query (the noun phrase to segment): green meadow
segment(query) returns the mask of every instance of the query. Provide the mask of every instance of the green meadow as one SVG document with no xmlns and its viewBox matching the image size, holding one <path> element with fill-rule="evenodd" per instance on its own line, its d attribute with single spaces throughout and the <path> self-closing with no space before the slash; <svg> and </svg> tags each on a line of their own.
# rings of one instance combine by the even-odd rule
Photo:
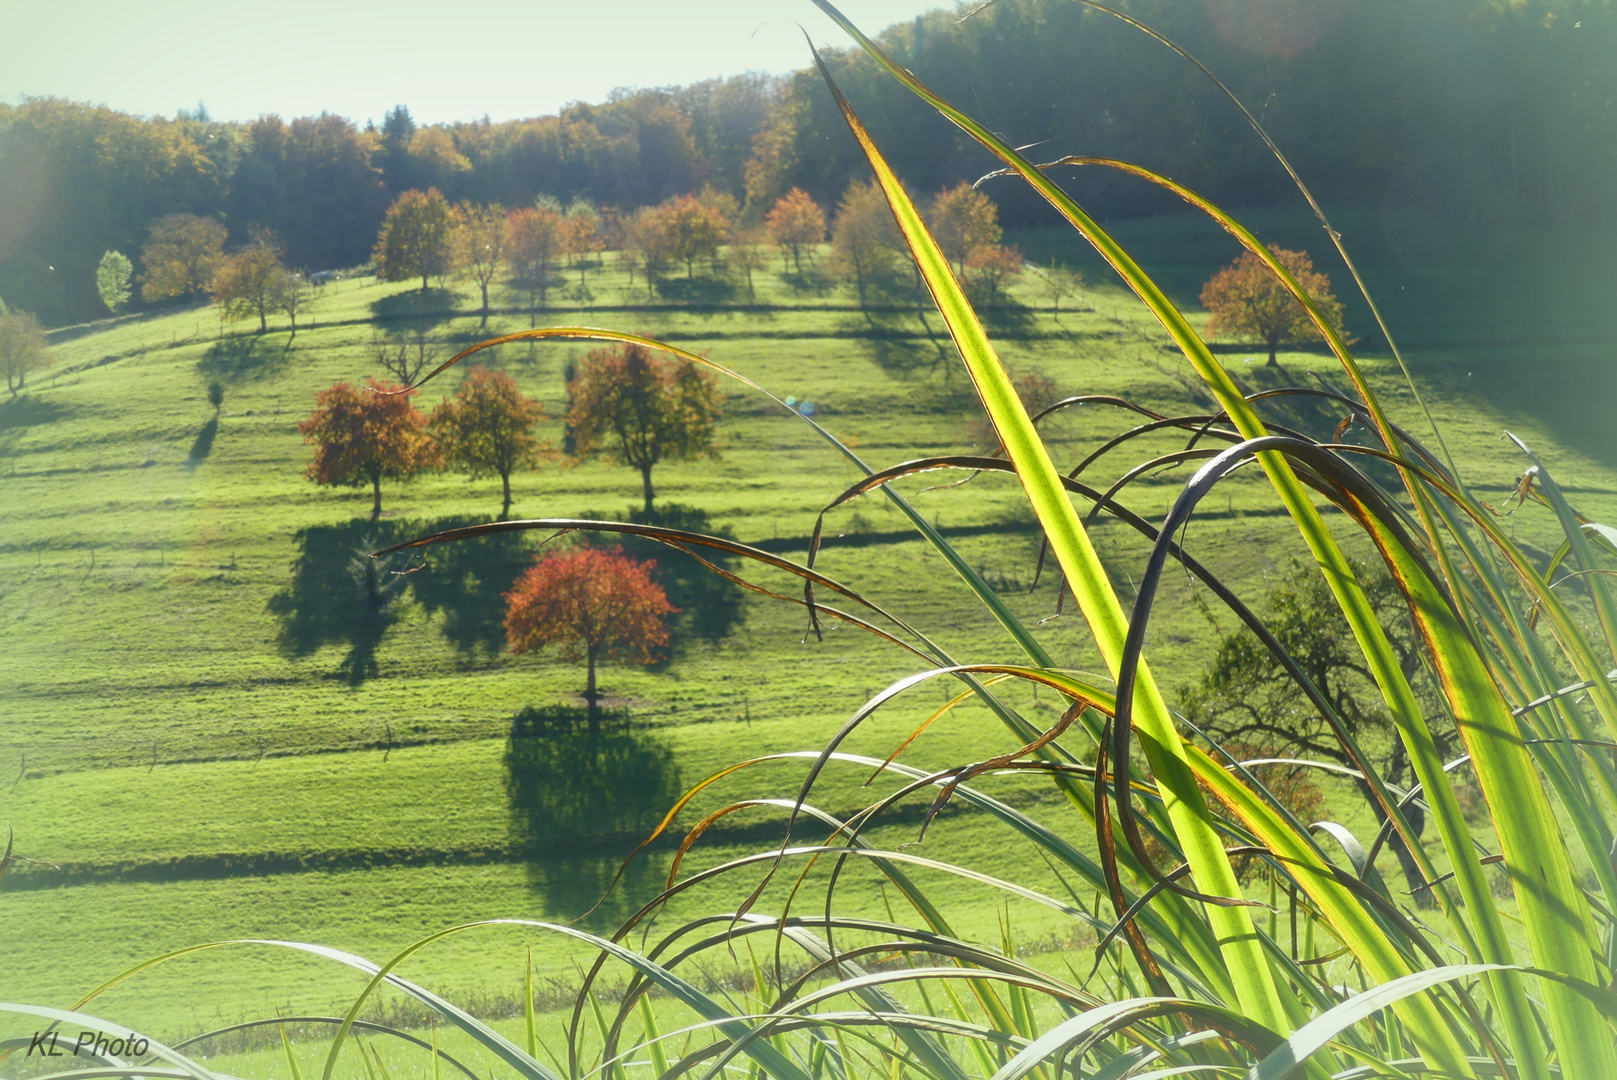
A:
<svg viewBox="0 0 1617 1080">
<path fill-rule="evenodd" d="M 540 312 L 500 289 L 485 320 L 463 281 L 426 317 L 412 288 L 363 278 L 326 285 L 305 326 L 254 335 L 200 307 L 57 332 L 56 365 L 0 410 L 0 813 L 25 858 L 0 889 L 0 985 L 10 1000 L 61 1006 L 135 962 L 189 944 L 254 936 L 316 942 L 379 960 L 441 926 L 503 916 L 611 928 L 659 889 L 675 852 L 667 841 L 645 850 L 598 907 L 621 862 L 680 792 L 727 765 L 757 755 L 819 749 L 861 703 L 921 664 L 912 654 L 834 622 L 817 640 L 800 607 L 689 573 L 670 657 L 646 669 L 604 668 L 601 685 L 622 716 L 598 730 L 542 720 L 574 704 L 584 676 L 575 665 L 502 651 L 500 598 L 545 538 L 536 532 L 370 563 L 370 550 L 498 513 L 500 484 L 441 473 L 383 485 L 383 518 L 369 521 L 369 491 L 315 487 L 296 425 L 320 388 L 373 373 L 372 332 L 407 315 L 431 318 L 440 351 L 532 325 L 599 325 L 649 334 L 705 354 L 773 391 L 816 403 L 816 418 L 873 467 L 978 447 L 980 411 L 935 312 L 924 324 L 903 301 L 867 318 L 847 290 L 767 269 L 754 283 L 670 279 L 652 302 L 606 257 L 583 275 L 591 300 L 558 289 Z M 1608 421 L 1614 339 L 1598 318 L 1617 277 L 1610 258 L 1576 237 L 1476 237 L 1397 210 L 1348 210 L 1340 222 L 1406 351 L 1419 388 L 1465 478 L 1504 514 L 1523 461 L 1501 436 L 1514 430 L 1540 454 L 1580 510 L 1598 522 L 1617 518 L 1617 444 Z M 1053 312 L 1032 272 L 986 320 L 1011 370 L 1050 378 L 1063 394 L 1116 394 L 1162 412 L 1201 412 L 1207 402 L 1155 321 L 1070 240 L 1051 231 L 1012 236 L 1033 260 L 1080 267 L 1090 283 Z M 819 511 L 861 474 L 803 422 L 737 384 L 726 385 L 722 459 L 657 468 L 658 503 L 700 509 L 715 530 L 802 560 Z M 109 994 L 98 1012 L 171 1039 L 262 1015 L 339 1014 L 364 982 L 355 972 L 256 945 L 234 960 L 203 952 L 138 977 Z M 1015 661 L 1014 644 L 878 493 L 830 514 L 820 568 L 927 634 L 962 662 Z M 896 485 L 1002 593 L 1064 666 L 1095 673 L 1101 664 L 1076 614 L 1057 616 L 1053 576 L 1034 586 L 1039 536 L 1014 480 L 933 475 Z M 456 936 L 411 958 L 404 975 L 511 1025 L 528 954 L 557 1008 L 584 950 L 507 926 Z M 1221 487 L 1187 533 L 1188 548 L 1253 603 L 1304 549 L 1255 470 Z M 1040 962 L 1088 967 L 1092 942 L 1049 909 L 964 882 L 946 886 L 961 935 L 998 943 L 1006 930 Z M 516 517 L 624 517 L 639 499 L 638 475 L 609 464 L 553 462 L 514 479 Z M 1203 222 L 1167 217 L 1113 225 L 1118 236 L 1184 306 L 1235 247 Z M 952 807 L 911 850 L 1062 896 L 1063 883 L 982 814 Z M 1366 365 L 1398 422 L 1424 438 L 1430 430 L 1372 322 L 1299 214 L 1261 209 L 1244 215 L 1268 241 L 1312 248 L 1346 304 Z M 1191 682 L 1232 620 L 1201 615 L 1185 575 L 1169 575 L 1148 650 L 1170 693 Z M 546 436 L 561 446 L 565 366 L 591 345 L 517 343 L 479 355 L 547 404 Z M 931 726 L 901 759 L 921 769 L 979 759 L 1012 747 L 989 711 L 966 705 Z M 687 872 L 780 843 L 785 810 L 762 805 L 721 819 L 690 854 Z M 844 751 L 883 758 L 956 691 L 934 681 L 906 693 L 851 736 Z M 742 770 L 697 797 L 681 825 L 740 798 L 791 799 L 808 765 L 802 758 Z M 1064 468 L 1132 424 L 1130 413 L 1089 405 L 1049 421 L 1052 448 Z M 1324 353 L 1284 351 L 1285 375 L 1263 369 L 1259 350 L 1221 346 L 1221 360 L 1252 391 L 1334 372 Z M 809 801 L 844 816 L 898 784 L 863 767 L 835 765 Z M 1095 542 L 1125 599 L 1148 547 L 1116 523 L 1099 523 Z M 1190 473 L 1182 467 L 1136 480 L 1124 501 L 1158 520 Z M 691 890 L 675 912 L 733 910 L 762 868 Z M 978 786 L 1035 815 L 1058 800 L 1037 780 L 988 776 Z M 1089 481 L 1102 488 L 1133 464 L 1183 443 L 1157 435 L 1091 467 Z M 839 907 L 875 915 L 893 899 L 856 867 L 839 883 Z M 1547 557 L 1559 535 L 1549 514 L 1528 507 L 1508 519 L 1517 539 Z M 869 836 L 891 848 L 917 839 L 924 805 L 907 803 Z M 1276 419 L 1326 438 L 1341 415 L 1287 404 Z M 1354 826 L 1369 817 L 1348 787 L 1328 793 L 1334 815 Z M 794 579 L 735 563 L 732 570 L 777 593 L 799 595 Z M 826 868 L 816 865 L 795 904 L 822 905 Z M 1053 722 L 1055 702 L 1009 691 L 1016 705 Z M 453 370 L 421 390 L 423 406 L 454 391 Z M 793 883 L 782 875 L 759 902 L 776 911 Z M 269 1066 L 250 1055 L 222 1068 L 256 1076 Z M 206 402 L 209 379 L 226 387 L 219 415 Z"/>
</svg>

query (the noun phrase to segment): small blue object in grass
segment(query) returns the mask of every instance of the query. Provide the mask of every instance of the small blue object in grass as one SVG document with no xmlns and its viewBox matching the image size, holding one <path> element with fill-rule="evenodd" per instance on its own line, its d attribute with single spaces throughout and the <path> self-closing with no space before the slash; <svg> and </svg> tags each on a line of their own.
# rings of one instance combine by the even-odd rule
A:
<svg viewBox="0 0 1617 1080">
<path fill-rule="evenodd" d="M 810 417 L 814 415 L 815 409 L 814 403 L 809 401 L 804 401 L 798 407 L 800 414 L 806 417 Z"/>
<path fill-rule="evenodd" d="M 797 404 L 797 399 L 793 396 L 787 396 L 784 400 L 785 404 L 794 408 Z"/>
</svg>

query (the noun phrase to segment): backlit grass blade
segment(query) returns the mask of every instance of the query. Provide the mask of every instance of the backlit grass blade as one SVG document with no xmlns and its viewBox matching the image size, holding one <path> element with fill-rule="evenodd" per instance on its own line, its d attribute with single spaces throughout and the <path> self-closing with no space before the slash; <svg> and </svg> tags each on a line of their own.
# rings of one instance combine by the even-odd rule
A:
<svg viewBox="0 0 1617 1080">
<path fill-rule="evenodd" d="M 292 1048 L 284 1022 L 278 1026 L 279 1038 L 292 1080 L 303 1080 L 303 1073 Z"/>
<path fill-rule="evenodd" d="M 376 970 L 365 990 L 352 1003 L 330 1049 L 323 1072 L 323 1080 L 331 1080 L 347 1030 L 376 989 L 386 982 L 394 981 L 392 969 L 422 949 L 449 936 L 484 927 L 504 926 L 530 928 L 569 937 L 594 946 L 651 979 L 676 999 L 708 1019 L 719 1021 L 718 1027 L 734 1040 L 742 1037 L 748 1029 L 727 1010 L 689 982 L 669 972 L 630 949 L 596 935 L 564 925 L 519 919 L 497 919 L 480 921 L 449 928 L 420 939 L 380 966 L 370 965 Z M 793 1062 L 767 1043 L 754 1046 L 748 1055 L 778 1080 L 812 1080 Z M 539 1074 L 545 1080 L 556 1080 L 552 1073 L 490 1030 L 496 1041 L 484 1043 L 524 1074 Z"/>
<path fill-rule="evenodd" d="M 110 1039 L 125 1040 L 136 1036 L 147 1043 L 146 1053 L 173 1066 L 175 1072 L 196 1080 L 216 1080 L 216 1074 L 164 1044 L 140 1034 L 127 1026 L 114 1024 L 109 1021 L 75 1010 L 66 1010 L 25 1004 L 0 1002 L 0 1014 L 16 1014 L 50 1021 L 50 1026 L 71 1025 L 76 1032 L 104 1035 Z M 71 1044 L 63 1051 L 64 1055 L 73 1049 Z"/>
<path fill-rule="evenodd" d="M 1250 1071 L 1247 1080 L 1290 1080 L 1309 1058 L 1345 1029 L 1400 1001 L 1441 983 L 1499 970 L 1496 965 L 1453 965 L 1418 972 L 1387 982 L 1358 994 L 1311 1021 L 1288 1038 L 1285 1044 L 1269 1054 Z"/>
<path fill-rule="evenodd" d="M 820 69 L 872 169 L 1003 444 L 1017 468 L 1018 475 L 1108 666 L 1115 675 L 1126 630 L 1123 612 L 1098 557 L 1062 487 L 1059 476 L 1020 399 L 952 271 L 909 198 L 816 53 Z M 1171 716 L 1148 672 L 1141 670 L 1139 729 L 1179 842 L 1201 891 L 1227 897 L 1240 897 L 1239 885 L 1210 820 L 1210 814 L 1187 768 Z M 1215 906 L 1208 910 L 1243 1011 L 1280 1033 L 1290 1029 L 1287 1011 L 1248 914 L 1240 908 Z M 829 5 L 817 0 L 822 8 L 840 18 Z"/>
<path fill-rule="evenodd" d="M 1358 642 L 1423 782 L 1427 784 L 1440 833 L 1453 861 L 1476 860 L 1469 844 L 1469 830 L 1433 752 L 1429 729 L 1392 648 L 1348 562 L 1285 459 L 1265 452 L 1258 460 L 1317 561 Z M 1249 438 L 1260 438 L 1267 429 L 1182 314 L 1121 247 L 1068 196 L 1009 145 L 931 91 L 842 16 L 827 0 L 814 2 L 845 29 L 873 59 L 891 75 L 1016 171 L 1087 239 L 1158 318 L 1239 430 Z M 1518 980 L 1504 974 L 1495 981 L 1495 999 L 1522 1069 L 1535 1078 L 1547 1077 L 1537 1047 L 1537 1030 Z M 1465 897 L 1479 926 L 1472 959 L 1509 964 L 1510 946 L 1490 892 L 1469 890 Z M 1591 1015 L 1582 1009 L 1551 1019 L 1559 1041 L 1566 1039 L 1569 1053 L 1582 1064 L 1585 1050 L 1594 1055 L 1585 1062 L 1592 1069 L 1617 1070 L 1617 1054 L 1590 1046 L 1584 1033 L 1593 1028 Z M 1451 685 L 1463 695 L 1492 693 L 1491 682 L 1479 686 Z"/>
<path fill-rule="evenodd" d="M 1354 519 L 1370 534 L 1404 592 L 1429 644 L 1432 664 L 1452 704 L 1461 735 L 1472 757 L 1516 891 L 1534 962 L 1588 983 L 1601 981 L 1593 961 L 1597 944 L 1592 919 L 1558 826 L 1517 726 L 1457 615 L 1399 531 L 1390 527 L 1391 509 L 1382 506 L 1372 486 L 1320 447 L 1273 438 L 1231 448 L 1199 473 L 1169 518 L 1172 523 L 1228 469 L 1248 454 L 1268 446 L 1283 447 L 1316 470 L 1344 483 L 1344 493 L 1359 505 Z M 1542 992 L 1553 1003 L 1548 1020 L 1557 1037 L 1557 1049 L 1601 1068 L 1602 1057 L 1617 1062 L 1589 1004 L 1562 986 L 1548 984 Z M 1473 890 L 1487 890 L 1476 855 L 1454 859 L 1455 874 Z M 1489 977 L 1505 992 L 1519 977 L 1499 970 Z M 1574 1010 L 1591 1028 L 1567 1030 L 1566 1016 Z M 1155 555 L 1147 577 L 1154 577 L 1166 555 Z M 1500 951 L 1511 948 L 1501 929 Z"/>
</svg>

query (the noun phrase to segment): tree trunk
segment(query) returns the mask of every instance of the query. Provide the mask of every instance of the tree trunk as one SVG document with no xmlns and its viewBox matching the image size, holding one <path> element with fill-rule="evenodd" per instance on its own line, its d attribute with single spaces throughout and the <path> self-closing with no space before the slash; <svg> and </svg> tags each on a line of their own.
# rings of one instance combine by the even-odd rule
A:
<svg viewBox="0 0 1617 1080">
<path fill-rule="evenodd" d="M 487 282 L 480 282 L 481 300 L 482 300 L 481 313 L 485 325 L 489 310 L 488 287 Z"/>
<path fill-rule="evenodd" d="M 259 312 L 260 314 L 260 333 L 267 332 L 267 313 L 262 307 Z"/>
<path fill-rule="evenodd" d="M 512 496 L 509 475 L 509 471 L 501 473 L 503 488 L 503 504 L 500 519 L 504 520 L 508 518 L 512 502 Z"/>
<path fill-rule="evenodd" d="M 1393 829 L 1386 846 L 1391 849 L 1407 882 L 1412 899 L 1418 908 L 1431 909 L 1437 905 L 1432 889 L 1424 887 L 1424 876 L 1418 863 L 1397 830 Z M 1369 804 L 1379 825 L 1387 826 L 1389 816 L 1366 782 L 1360 780 L 1355 783 Z M 1425 818 L 1424 811 L 1412 803 L 1403 808 L 1404 817 L 1417 838 L 1423 833 Z"/>
<path fill-rule="evenodd" d="M 424 273 L 422 277 L 422 282 L 421 291 L 425 292 L 428 291 L 429 287 L 428 275 Z"/>
<path fill-rule="evenodd" d="M 644 510 L 649 519 L 653 506 L 654 492 L 651 477 L 652 466 L 648 464 L 641 466 L 643 485 Z"/>
<path fill-rule="evenodd" d="M 596 655 L 595 650 L 592 646 L 587 652 L 587 683 L 584 696 L 586 700 L 588 712 L 588 721 L 593 730 L 598 724 L 598 695 L 596 677 Z"/>
<path fill-rule="evenodd" d="M 1277 353 L 1278 337 L 1270 337 L 1267 342 L 1269 353 L 1267 366 L 1278 366 Z"/>
<path fill-rule="evenodd" d="M 380 480 L 379 476 L 372 476 L 373 492 L 373 505 L 371 515 L 371 520 L 374 521 L 379 519 L 381 512 L 381 503 Z"/>
</svg>

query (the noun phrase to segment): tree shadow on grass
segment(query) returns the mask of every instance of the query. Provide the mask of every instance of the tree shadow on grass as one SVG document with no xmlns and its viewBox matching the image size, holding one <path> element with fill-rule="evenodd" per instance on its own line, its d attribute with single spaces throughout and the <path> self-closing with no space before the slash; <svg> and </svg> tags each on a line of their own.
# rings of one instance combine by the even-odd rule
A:
<svg viewBox="0 0 1617 1080">
<path fill-rule="evenodd" d="M 188 467 L 194 468 L 200 465 L 210 455 L 218 430 L 218 417 L 216 416 L 207 421 L 199 431 L 188 453 L 187 460 Z"/>
<path fill-rule="evenodd" d="M 683 790 L 671 747 L 654 733 L 630 725 L 625 714 L 603 710 L 597 723 L 589 723 L 584 707 L 560 705 L 545 708 L 529 707 L 514 717 L 505 756 L 513 844 L 527 857 L 532 886 L 545 895 L 547 909 L 569 919 L 594 909 L 581 925 L 599 930 L 616 926 L 660 889 L 666 858 L 642 853 L 629 866 L 615 888 L 611 886 L 624 857 L 646 837 Z"/>
<path fill-rule="evenodd" d="M 396 617 L 395 606 L 409 596 L 432 613 L 442 613 L 444 637 L 461 653 L 492 656 L 504 648 L 504 596 L 529 564 L 535 539 L 524 533 L 506 533 L 439 545 L 373 560 L 370 553 L 400 542 L 483 522 L 483 518 L 459 516 L 425 520 L 371 521 L 359 518 L 341 525 L 311 526 L 295 534 L 291 581 L 269 601 L 268 610 L 280 619 L 279 645 L 284 655 L 303 658 L 328 645 L 345 645 L 349 648 L 337 675 L 355 687 L 378 674 L 376 652 Z"/>
<path fill-rule="evenodd" d="M 946 349 L 945 341 L 929 324 L 925 328 L 913 312 L 876 309 L 866 309 L 856 315 L 842 319 L 837 328 L 839 333 L 858 336 L 859 346 L 869 360 L 889 375 L 904 377 L 950 367 L 954 355 Z"/>
<path fill-rule="evenodd" d="M 396 618 L 395 608 L 403 594 L 408 577 L 394 573 L 408 562 L 402 555 L 373 560 L 369 553 L 396 542 L 398 524 L 357 519 L 343 525 L 310 527 L 299 531 L 293 540 L 297 550 L 292 566 L 292 578 L 286 589 L 272 596 L 266 607 L 282 621 L 277 643 L 285 656 L 305 657 L 328 645 L 347 645 L 347 651 L 335 675 L 355 687 L 380 673 L 375 653 Z"/>
<path fill-rule="evenodd" d="M 737 297 L 739 290 L 735 283 L 722 279 L 704 276 L 692 278 L 673 277 L 658 279 L 656 290 L 660 299 L 681 303 L 700 304 L 724 304 L 733 302 Z"/>
<path fill-rule="evenodd" d="M 454 315 L 456 298 L 451 290 L 444 288 L 430 288 L 426 290 L 416 289 L 383 297 L 370 304 L 372 318 L 390 329 L 406 324 L 410 325 L 425 324 L 429 329 L 447 321 Z"/>
<path fill-rule="evenodd" d="M 444 637 L 461 653 L 494 656 L 505 646 L 504 615 L 506 594 L 532 562 L 533 553 L 544 534 L 520 532 L 503 532 L 473 539 L 455 541 L 422 549 L 416 561 L 419 568 L 407 576 L 413 597 L 431 613 L 442 613 Z M 483 523 L 488 519 L 468 516 L 405 523 L 400 540 Z"/>
<path fill-rule="evenodd" d="M 253 334 L 233 336 L 221 339 L 210 346 L 196 364 L 199 374 L 205 379 L 231 383 L 241 383 L 249 380 L 275 378 L 286 368 L 292 348 L 292 340 L 290 335 L 277 344 L 271 336 Z"/>
<path fill-rule="evenodd" d="M 67 407 L 56 402 L 38 398 L 27 393 L 16 397 L 0 402 L 0 431 L 8 431 L 47 424 L 59 419 L 70 411 Z"/>
</svg>

